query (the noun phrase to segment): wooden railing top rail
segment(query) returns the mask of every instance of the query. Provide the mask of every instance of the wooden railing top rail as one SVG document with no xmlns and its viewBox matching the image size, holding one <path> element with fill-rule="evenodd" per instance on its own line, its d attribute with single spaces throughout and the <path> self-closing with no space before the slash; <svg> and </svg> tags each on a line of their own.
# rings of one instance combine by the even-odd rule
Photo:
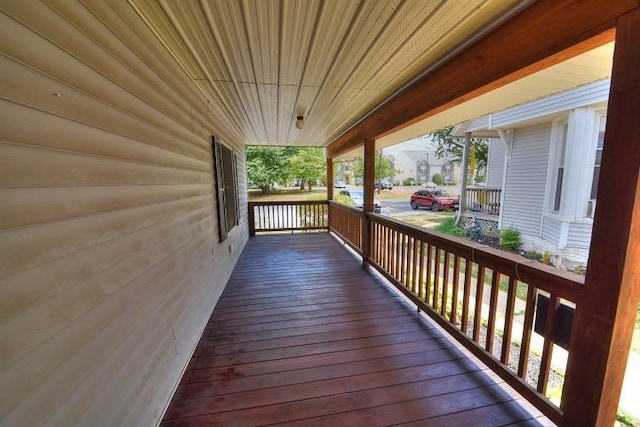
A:
<svg viewBox="0 0 640 427">
<path fill-rule="evenodd" d="M 337 202 L 330 200 L 332 201 L 328 201 L 329 205 L 335 208 L 340 209 L 354 213 L 359 214 L 364 216 L 364 213 L 362 209 L 353 207 L 352 206 L 348 206 L 342 203 Z"/>
<path fill-rule="evenodd" d="M 249 201 L 248 204 L 250 206 L 258 206 L 262 205 L 267 206 L 296 205 L 313 205 L 326 204 L 329 202 L 326 200 L 306 200 L 298 201 L 287 200 L 283 201 Z"/>
<path fill-rule="evenodd" d="M 413 238 L 429 241 L 442 249 L 484 265 L 488 268 L 493 269 L 527 283 L 535 283 L 535 287 L 576 303 L 581 301 L 581 290 L 584 283 L 584 277 L 577 274 L 564 271 L 539 262 L 533 261 L 517 254 L 510 253 L 466 240 L 426 229 L 373 213 L 369 213 L 370 218 L 374 221 L 399 231 Z"/>
</svg>

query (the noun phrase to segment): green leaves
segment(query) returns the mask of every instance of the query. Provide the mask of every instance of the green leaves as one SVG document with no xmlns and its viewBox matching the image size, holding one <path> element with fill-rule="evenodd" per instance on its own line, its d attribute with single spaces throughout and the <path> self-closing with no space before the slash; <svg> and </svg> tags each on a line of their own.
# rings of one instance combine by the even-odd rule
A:
<svg viewBox="0 0 640 427">
<path fill-rule="evenodd" d="M 247 146 L 246 152 L 247 160 L 247 176 L 250 185 L 261 187 L 264 192 L 268 192 L 274 183 L 285 184 L 289 181 L 300 179 L 309 183 L 314 182 L 318 179 L 324 179 L 326 171 L 326 162 L 324 156 L 324 149 L 317 147 L 281 147 Z"/>
</svg>

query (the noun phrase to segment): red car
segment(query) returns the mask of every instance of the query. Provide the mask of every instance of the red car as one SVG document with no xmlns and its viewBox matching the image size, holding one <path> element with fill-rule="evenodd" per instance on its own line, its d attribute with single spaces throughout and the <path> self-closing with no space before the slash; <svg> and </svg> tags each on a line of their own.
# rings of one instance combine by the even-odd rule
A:
<svg viewBox="0 0 640 427">
<path fill-rule="evenodd" d="M 459 208 L 459 198 L 449 194 L 445 191 L 440 189 L 422 189 L 417 191 L 411 196 L 411 200 L 410 203 L 413 210 L 417 209 L 420 207 L 429 207 L 432 211 L 445 210 L 449 209 L 456 210 Z"/>
</svg>

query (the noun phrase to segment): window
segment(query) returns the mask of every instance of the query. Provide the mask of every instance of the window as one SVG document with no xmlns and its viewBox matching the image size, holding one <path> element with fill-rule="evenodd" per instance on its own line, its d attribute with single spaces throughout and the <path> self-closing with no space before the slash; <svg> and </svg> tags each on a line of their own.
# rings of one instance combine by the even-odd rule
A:
<svg viewBox="0 0 640 427">
<path fill-rule="evenodd" d="M 554 185 L 552 193 L 553 197 L 552 204 L 554 212 L 559 212 L 562 198 L 562 193 L 563 179 L 565 171 L 565 162 L 568 127 L 568 123 L 565 121 L 564 123 L 560 123 L 558 128 L 556 142 L 557 140 L 556 149 L 556 165 L 554 169 Z"/>
<path fill-rule="evenodd" d="M 587 216 L 593 218 L 597 196 L 597 192 L 599 180 L 599 176 L 604 142 L 604 137 L 606 125 L 606 114 L 600 114 L 598 117 L 596 132 L 597 132 L 596 139 L 595 157 L 590 195 L 590 199 L 587 206 Z"/>
<path fill-rule="evenodd" d="M 597 198 L 597 191 L 599 179 L 600 167 L 601 163 L 604 140 L 604 136 L 606 124 L 606 114 L 602 114 L 599 118 L 597 139 L 595 160 L 590 198 L 594 200 Z"/>
<path fill-rule="evenodd" d="M 238 207 L 237 174 L 236 155 L 232 150 L 224 146 L 217 137 L 213 137 L 212 146 L 213 157 L 216 181 L 216 186 L 218 213 L 218 219 L 220 242 L 224 241 L 227 237 L 229 231 L 239 223 Z"/>
</svg>

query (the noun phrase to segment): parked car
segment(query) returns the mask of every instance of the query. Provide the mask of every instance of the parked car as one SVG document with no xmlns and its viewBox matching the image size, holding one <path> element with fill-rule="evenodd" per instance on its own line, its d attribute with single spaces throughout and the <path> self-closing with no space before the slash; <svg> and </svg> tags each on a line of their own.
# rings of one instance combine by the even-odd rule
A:
<svg viewBox="0 0 640 427">
<path fill-rule="evenodd" d="M 378 185 L 377 181 L 375 184 L 374 182 L 374 189 L 378 189 L 378 187 L 379 187 L 384 190 L 385 189 L 393 190 L 393 184 L 390 180 L 386 179 L 382 179 Z"/>
<path fill-rule="evenodd" d="M 342 188 L 346 188 L 344 181 L 340 180 L 336 180 L 333 187 L 341 189 Z"/>
<path fill-rule="evenodd" d="M 362 209 L 364 204 L 364 191 L 361 189 L 344 189 L 346 190 L 341 190 L 339 194 L 348 196 L 352 200 L 354 207 Z M 376 198 L 374 198 L 374 210 L 377 214 L 381 212 L 381 205 L 380 201 Z"/>
<path fill-rule="evenodd" d="M 459 198 L 449 194 L 445 191 L 440 189 L 422 189 L 415 192 L 411 197 L 410 202 L 412 209 L 417 209 L 420 207 L 427 207 L 434 211 L 451 209 L 456 211 L 459 207 Z"/>
<path fill-rule="evenodd" d="M 423 184 L 423 187 L 427 188 L 436 189 L 437 187 L 438 186 L 434 183 L 430 181 Z"/>
</svg>

